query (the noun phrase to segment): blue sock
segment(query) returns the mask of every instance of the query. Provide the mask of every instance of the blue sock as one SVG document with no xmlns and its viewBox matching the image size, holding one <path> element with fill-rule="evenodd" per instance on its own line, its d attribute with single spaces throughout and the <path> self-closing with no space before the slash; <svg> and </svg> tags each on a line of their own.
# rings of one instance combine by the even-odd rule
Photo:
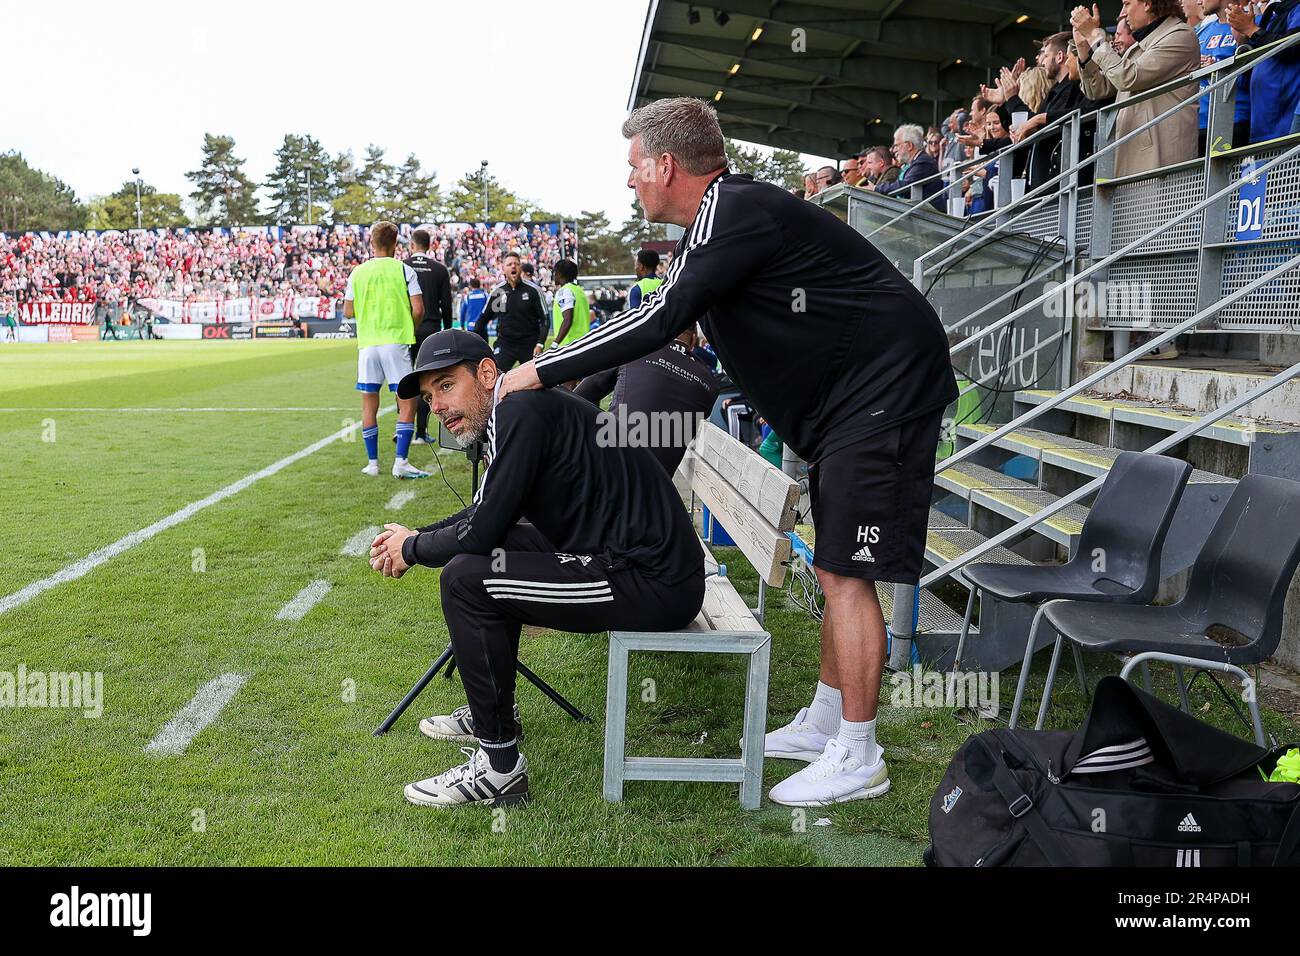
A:
<svg viewBox="0 0 1300 956">
<path fill-rule="evenodd" d="M 368 460 L 373 461 L 377 461 L 378 457 L 378 425 L 367 428 L 363 428 L 362 433 Z"/>
<path fill-rule="evenodd" d="M 400 459 L 407 459 L 409 449 L 415 428 L 414 423 L 406 422 L 398 422 L 396 426 L 396 457 Z"/>
</svg>

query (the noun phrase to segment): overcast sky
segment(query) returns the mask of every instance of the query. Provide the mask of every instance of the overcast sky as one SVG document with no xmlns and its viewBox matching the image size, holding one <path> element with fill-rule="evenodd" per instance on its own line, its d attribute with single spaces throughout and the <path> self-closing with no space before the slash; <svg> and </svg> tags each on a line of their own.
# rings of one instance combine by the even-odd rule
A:
<svg viewBox="0 0 1300 956">
<path fill-rule="evenodd" d="M 335 0 L 224 0 L 216 5 L 152 1 L 4 2 L 4 70 L 8 80 L 0 122 L 0 151 L 19 149 L 31 164 L 68 182 L 81 198 L 113 192 L 140 166 L 142 178 L 164 192 L 189 193 L 185 172 L 198 167 L 203 133 L 231 134 L 253 180 L 261 181 L 273 165 L 273 153 L 287 132 L 313 134 L 331 154 L 350 148 L 359 160 L 369 142 L 381 145 L 395 164 L 413 151 L 445 190 L 485 158 L 499 181 L 525 197 L 566 213 L 600 208 L 617 224 L 629 214 L 631 194 L 625 185 L 627 145 L 620 135 L 648 4 L 645 0 L 490 0 L 482 2 L 371 3 Z"/>
</svg>

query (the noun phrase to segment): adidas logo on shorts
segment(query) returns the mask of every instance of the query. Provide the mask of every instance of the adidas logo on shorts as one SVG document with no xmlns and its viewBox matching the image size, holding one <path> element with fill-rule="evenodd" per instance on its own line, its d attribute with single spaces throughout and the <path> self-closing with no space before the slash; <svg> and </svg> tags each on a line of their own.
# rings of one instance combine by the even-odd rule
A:
<svg viewBox="0 0 1300 956">
<path fill-rule="evenodd" d="M 852 560 L 857 561 L 874 562 L 874 558 L 869 548 L 865 545 L 852 555 Z"/>
<path fill-rule="evenodd" d="M 1179 824 L 1177 828 L 1178 832 L 1201 832 L 1202 828 L 1195 820 L 1193 816 L 1189 812 Z"/>
</svg>

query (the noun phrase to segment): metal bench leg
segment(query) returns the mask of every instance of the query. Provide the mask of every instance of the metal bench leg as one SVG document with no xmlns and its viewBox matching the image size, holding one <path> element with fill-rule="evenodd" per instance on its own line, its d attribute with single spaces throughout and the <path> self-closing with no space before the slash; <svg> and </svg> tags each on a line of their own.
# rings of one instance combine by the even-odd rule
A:
<svg viewBox="0 0 1300 956">
<path fill-rule="evenodd" d="M 621 801 L 623 794 L 627 702 L 628 650 L 615 633 L 611 631 L 608 666 L 604 769 L 604 798 L 612 802 Z"/>
<path fill-rule="evenodd" d="M 1042 730 L 1050 705 L 1051 695 L 1065 637 L 1058 633 L 1051 660 L 1038 716 L 1035 726 L 1036 730 Z"/>
<path fill-rule="evenodd" d="M 1046 603 L 1039 607 L 1033 619 L 1030 629 L 1016 691 L 1009 720 L 1009 729 L 1015 729 L 1020 708 L 1022 704 L 1029 677 L 1037 632 L 1046 608 Z"/>
<path fill-rule="evenodd" d="M 758 599 L 758 604 L 756 608 L 750 609 L 760 624 L 764 623 L 767 599 L 767 587 L 766 582 L 761 576 L 759 580 Z"/>
<path fill-rule="evenodd" d="M 741 805 L 748 810 L 757 809 L 760 805 L 763 781 L 762 776 L 764 739 L 767 713 L 767 698 L 771 642 L 769 636 L 749 655 L 744 718 L 744 741 L 742 758 L 745 773 L 740 790 Z"/>
<path fill-rule="evenodd" d="M 964 648 L 972 621 L 973 609 L 978 589 L 972 582 L 969 595 L 963 622 L 951 669 L 954 672 L 959 671 Z"/>
</svg>

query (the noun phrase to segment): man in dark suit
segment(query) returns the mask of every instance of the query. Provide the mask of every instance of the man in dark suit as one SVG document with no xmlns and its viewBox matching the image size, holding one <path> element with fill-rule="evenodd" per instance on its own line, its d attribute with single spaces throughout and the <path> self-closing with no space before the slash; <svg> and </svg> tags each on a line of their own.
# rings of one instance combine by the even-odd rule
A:
<svg viewBox="0 0 1300 956">
<path fill-rule="evenodd" d="M 925 132 L 920 125 L 908 124 L 898 128 L 894 134 L 893 156 L 903 169 L 901 176 L 893 183 L 877 187 L 876 191 L 887 195 L 892 194 L 903 199 L 910 199 L 912 193 L 911 185 L 922 180 L 931 180 L 921 185 L 922 194 L 936 209 L 943 211 L 941 191 L 944 183 L 938 177 L 939 169 L 936 160 L 925 151 Z"/>
</svg>

